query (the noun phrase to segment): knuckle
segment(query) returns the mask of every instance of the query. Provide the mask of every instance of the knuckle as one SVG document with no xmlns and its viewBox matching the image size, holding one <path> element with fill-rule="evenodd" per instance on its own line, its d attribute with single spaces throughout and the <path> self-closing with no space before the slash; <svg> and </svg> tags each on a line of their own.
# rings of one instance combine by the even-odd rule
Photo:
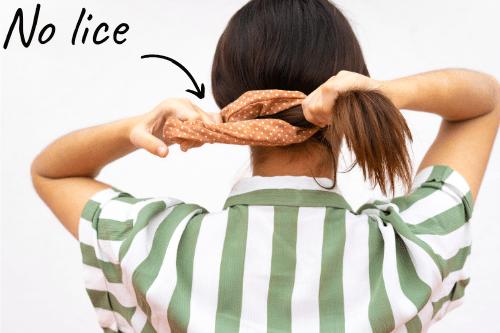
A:
<svg viewBox="0 0 500 333">
<path fill-rule="evenodd" d="M 308 108 L 309 110 L 311 106 L 311 102 L 308 98 L 307 100 L 304 100 L 301 105 L 302 105 L 304 111 L 308 110 Z"/>
<path fill-rule="evenodd" d="M 193 121 L 202 119 L 200 118 L 202 117 L 198 114 L 195 114 L 191 113 L 187 118 L 188 121 Z"/>
<path fill-rule="evenodd" d="M 335 83 L 333 80 L 331 81 L 326 82 L 323 88 L 322 92 L 327 92 L 333 90 L 331 89 L 335 89 Z"/>
</svg>

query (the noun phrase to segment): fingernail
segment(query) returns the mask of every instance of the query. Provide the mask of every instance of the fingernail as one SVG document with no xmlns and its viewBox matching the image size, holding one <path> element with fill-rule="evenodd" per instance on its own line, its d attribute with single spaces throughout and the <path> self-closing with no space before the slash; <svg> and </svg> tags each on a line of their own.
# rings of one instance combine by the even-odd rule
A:
<svg viewBox="0 0 500 333">
<path fill-rule="evenodd" d="M 167 152 L 167 147 L 161 146 L 158 149 L 158 154 L 161 156 L 165 156 Z"/>
</svg>

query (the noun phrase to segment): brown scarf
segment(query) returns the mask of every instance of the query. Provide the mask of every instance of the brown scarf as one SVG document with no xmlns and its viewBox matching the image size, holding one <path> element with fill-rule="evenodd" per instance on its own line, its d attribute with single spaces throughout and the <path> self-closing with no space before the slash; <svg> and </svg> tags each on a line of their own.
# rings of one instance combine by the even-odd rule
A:
<svg viewBox="0 0 500 333">
<path fill-rule="evenodd" d="M 222 124 L 205 124 L 202 120 L 188 121 L 181 121 L 174 117 L 168 118 L 164 126 L 163 133 L 164 137 L 167 141 L 174 142 L 180 145 L 182 151 L 187 151 L 195 142 L 210 143 L 221 143 L 243 145 L 253 145 L 280 146 L 303 142 L 312 136 L 320 128 L 313 128 L 307 129 L 291 125 L 283 120 L 273 119 L 254 119 L 260 116 L 272 115 L 300 104 L 306 95 L 298 91 L 269 90 L 249 91 L 241 95 L 238 99 L 221 110 Z"/>
</svg>

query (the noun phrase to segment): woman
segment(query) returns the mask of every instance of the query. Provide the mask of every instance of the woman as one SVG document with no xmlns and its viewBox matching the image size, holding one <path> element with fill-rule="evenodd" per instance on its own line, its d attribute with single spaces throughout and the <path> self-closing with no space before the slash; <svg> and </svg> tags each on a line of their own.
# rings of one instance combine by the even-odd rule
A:
<svg viewBox="0 0 500 333">
<path fill-rule="evenodd" d="M 168 98 L 147 114 L 71 133 L 48 146 L 32 163 L 33 185 L 64 226 L 81 242 L 86 286 L 101 325 L 107 332 L 212 332 L 316 332 L 426 332 L 431 324 L 460 304 L 469 279 L 468 260 L 470 241 L 469 221 L 500 122 L 500 86 L 492 76 L 472 71 L 449 69 L 388 81 L 371 80 L 359 45 L 345 17 L 328 1 L 255 1 L 250 2 L 234 15 L 220 39 L 215 54 L 212 73 L 212 90 L 217 104 L 224 109 L 220 114 L 207 114 L 186 99 Z M 171 198 L 138 199 L 93 179 L 105 165 L 140 148 L 163 158 L 174 140 L 184 149 L 197 147 L 210 140 L 195 141 L 176 133 L 184 126 L 214 130 L 231 126 L 227 116 L 245 109 L 250 103 L 262 111 L 274 97 L 262 102 L 255 92 L 271 91 L 283 96 L 290 91 L 304 94 L 293 108 L 251 115 L 260 124 L 272 123 L 267 140 L 250 138 L 253 176 L 236 184 L 222 212 L 210 213 L 196 205 L 186 204 Z M 385 202 L 373 200 L 354 213 L 336 186 L 337 162 L 342 139 L 354 153 L 366 179 L 381 187 L 384 193 L 394 192 L 398 178 L 407 189 L 407 196 Z M 413 178 L 405 140 L 412 138 L 399 108 L 436 113 L 443 118 L 440 131 Z M 271 143 L 282 134 L 272 129 L 292 128 L 276 119 L 294 125 L 296 142 L 282 146 Z M 251 120 L 233 122 L 245 130 Z M 239 143 L 237 133 L 228 132 L 227 136 Z"/>
</svg>

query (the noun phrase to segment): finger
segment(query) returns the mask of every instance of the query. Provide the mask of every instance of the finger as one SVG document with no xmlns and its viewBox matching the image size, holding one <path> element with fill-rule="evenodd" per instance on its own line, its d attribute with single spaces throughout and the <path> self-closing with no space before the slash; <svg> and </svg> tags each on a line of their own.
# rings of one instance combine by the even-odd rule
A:
<svg viewBox="0 0 500 333">
<path fill-rule="evenodd" d="M 311 94 L 312 95 L 309 95 L 308 99 L 303 101 L 302 106 L 304 116 L 306 120 L 313 124 L 321 127 L 324 126 L 322 121 L 315 116 L 317 113 L 316 108 L 317 108 L 315 100 L 316 100 L 316 97 Z"/>
<path fill-rule="evenodd" d="M 193 148 L 197 148 L 202 147 L 205 143 L 200 141 L 198 142 L 194 142 L 192 146 L 190 147 Z"/>
<path fill-rule="evenodd" d="M 162 135 L 162 131 L 160 131 L 163 127 L 164 126 L 167 119 L 167 115 L 165 114 L 156 119 L 156 120 L 151 127 L 151 133 L 157 137 L 161 136 Z"/>
<path fill-rule="evenodd" d="M 191 143 L 184 141 L 186 142 L 182 142 L 180 145 L 180 147 L 181 151 L 186 152 L 187 152 L 187 151 L 190 147 Z"/>
<path fill-rule="evenodd" d="M 223 123 L 222 115 L 219 113 L 208 113 L 209 116 L 214 120 L 215 124 L 218 124 Z"/>
<path fill-rule="evenodd" d="M 333 86 L 327 83 L 322 87 L 321 92 L 321 105 L 324 112 L 329 114 L 330 116 L 333 109 L 335 102 L 338 97 L 339 93 L 335 86 Z"/>
<path fill-rule="evenodd" d="M 212 117 L 197 106 L 193 104 L 193 106 L 198 113 L 201 117 L 203 122 L 206 124 L 215 124 L 215 122 L 213 118 Z"/>
<path fill-rule="evenodd" d="M 132 131 L 130 139 L 133 144 L 138 147 L 142 148 L 155 155 L 163 158 L 168 155 L 168 148 L 166 144 L 161 140 L 151 134 L 145 129 L 136 128 Z"/>
<path fill-rule="evenodd" d="M 185 152 L 190 149 L 193 148 L 197 148 L 202 146 L 205 144 L 202 142 L 195 141 L 189 140 L 184 140 L 180 145 L 180 147 L 181 151 Z"/>
<path fill-rule="evenodd" d="M 303 108 L 304 116 L 308 121 L 320 127 L 324 127 L 328 124 L 331 113 L 329 110 L 325 110 L 324 105 L 322 93 L 321 89 L 317 89 L 317 90 L 307 97 L 302 104 Z"/>
<path fill-rule="evenodd" d="M 333 107 L 338 96 L 338 92 L 336 91 L 334 87 L 330 87 L 328 83 L 323 85 L 317 94 L 317 101 L 315 107 L 311 111 L 312 116 L 316 118 L 320 124 L 321 127 L 331 124 L 332 120 Z"/>
<path fill-rule="evenodd" d="M 304 111 L 304 116 L 306 119 L 306 120 L 315 125 L 319 127 L 323 127 L 327 125 L 327 121 L 326 121 L 321 117 L 317 114 L 314 114 L 310 112 Z"/>
<path fill-rule="evenodd" d="M 202 120 L 201 116 L 189 99 L 185 98 L 178 99 L 174 99 L 170 101 L 165 108 L 170 112 L 170 115 L 182 121 L 189 121 Z"/>
<path fill-rule="evenodd" d="M 302 102 L 303 107 L 305 103 L 306 107 L 312 107 L 317 96 L 319 90 L 321 86 L 320 86 L 311 93 L 310 93 Z"/>
</svg>

